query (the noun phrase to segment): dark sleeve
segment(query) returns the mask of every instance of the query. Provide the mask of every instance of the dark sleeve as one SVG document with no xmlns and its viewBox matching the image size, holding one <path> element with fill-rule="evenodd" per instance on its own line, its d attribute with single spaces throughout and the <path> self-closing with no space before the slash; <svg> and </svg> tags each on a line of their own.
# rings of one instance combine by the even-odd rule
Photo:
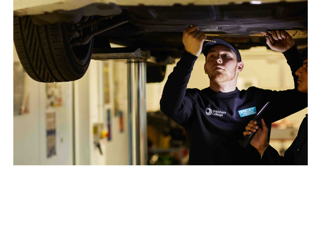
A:
<svg viewBox="0 0 320 248">
<path fill-rule="evenodd" d="M 260 161 L 261 164 L 267 164 L 290 165 L 301 164 L 306 165 L 307 163 L 307 135 L 308 121 L 308 117 L 306 116 L 303 120 L 300 126 L 297 137 L 295 139 L 289 148 L 285 151 L 284 156 L 285 157 L 279 156 L 278 152 L 275 149 L 269 145 L 263 154 L 263 155 Z"/>
<path fill-rule="evenodd" d="M 293 151 L 294 143 L 286 150 L 284 157 L 279 155 L 277 151 L 271 146 L 269 145 L 263 154 L 263 155 L 260 161 L 260 164 L 267 165 L 294 165 L 295 163 L 294 159 L 294 155 Z"/>
<path fill-rule="evenodd" d="M 303 109 L 307 106 L 308 97 L 307 99 L 307 93 L 298 92 L 297 88 L 298 84 L 297 83 L 297 77 L 295 73 L 302 65 L 302 61 L 300 61 L 300 56 L 296 46 L 294 46 L 287 51 L 283 53 L 291 70 L 293 78 L 294 85 L 294 89 L 290 90 L 280 91 L 272 91 L 268 97 L 270 102 L 270 106 L 272 106 L 272 116 L 271 121 L 274 122 L 281 119 L 286 117 Z"/>
<path fill-rule="evenodd" d="M 182 124 L 188 121 L 193 111 L 194 104 L 196 104 L 192 97 L 187 93 L 187 85 L 189 81 L 193 67 L 197 57 L 185 51 L 184 52 L 180 60 L 177 64 L 173 71 L 169 76 L 167 81 L 164 87 L 162 95 L 160 102 L 160 108 L 163 113 L 177 122 L 177 123 Z"/>
<path fill-rule="evenodd" d="M 298 85 L 297 82 L 298 77 L 295 74 L 296 71 L 303 65 L 303 61 L 300 60 L 300 55 L 297 49 L 296 45 L 294 45 L 294 46 L 282 54 L 284 55 L 286 59 L 288 64 L 290 67 L 294 82 L 294 88 L 296 89 Z"/>
</svg>

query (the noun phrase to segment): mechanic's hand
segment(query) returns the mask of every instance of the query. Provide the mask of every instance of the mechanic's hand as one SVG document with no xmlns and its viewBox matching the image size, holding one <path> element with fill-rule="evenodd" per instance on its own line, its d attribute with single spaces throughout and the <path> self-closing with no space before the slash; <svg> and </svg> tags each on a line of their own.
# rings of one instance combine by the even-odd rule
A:
<svg viewBox="0 0 320 248">
<path fill-rule="evenodd" d="M 260 154 L 261 155 L 264 151 L 268 145 L 267 136 L 268 138 L 268 129 L 263 119 L 261 119 L 261 128 L 258 127 L 257 122 L 258 121 L 250 121 L 246 127 L 245 126 L 246 131 L 243 132 L 244 137 L 245 136 L 249 135 L 253 132 L 256 132 L 255 136 L 252 139 L 250 143 L 253 147 L 257 149 Z"/>
<path fill-rule="evenodd" d="M 202 50 L 203 43 L 206 38 L 206 35 L 197 28 L 197 26 L 192 26 L 193 25 L 190 26 L 184 30 L 182 40 L 186 51 L 196 56 L 199 56 Z"/>
<path fill-rule="evenodd" d="M 295 45 L 294 41 L 292 38 L 286 31 L 282 30 L 274 30 L 270 32 L 261 32 L 266 38 L 266 42 L 269 47 L 273 50 L 279 52 L 284 52 L 288 50 Z"/>
</svg>

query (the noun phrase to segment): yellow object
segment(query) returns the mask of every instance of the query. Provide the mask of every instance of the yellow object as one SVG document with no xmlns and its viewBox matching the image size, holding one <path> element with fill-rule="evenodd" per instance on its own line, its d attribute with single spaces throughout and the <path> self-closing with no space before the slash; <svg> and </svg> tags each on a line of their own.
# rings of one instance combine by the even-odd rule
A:
<svg viewBox="0 0 320 248">
<path fill-rule="evenodd" d="M 106 138 L 108 134 L 109 133 L 105 130 L 104 129 L 101 133 L 101 138 Z"/>
</svg>

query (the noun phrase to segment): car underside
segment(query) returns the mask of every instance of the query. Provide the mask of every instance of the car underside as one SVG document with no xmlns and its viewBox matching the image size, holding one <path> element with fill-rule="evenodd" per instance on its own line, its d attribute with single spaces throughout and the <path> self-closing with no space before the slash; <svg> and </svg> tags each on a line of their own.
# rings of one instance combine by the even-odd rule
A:
<svg viewBox="0 0 320 248">
<path fill-rule="evenodd" d="M 27 73 L 34 79 L 41 82 L 59 82 L 76 80 L 82 77 L 86 71 L 91 59 L 97 54 L 111 52 L 110 43 L 118 44 L 126 47 L 139 48 L 148 52 L 154 59 L 153 64 L 149 63 L 150 71 L 155 74 L 160 72 L 161 76 L 148 81 L 159 81 L 164 75 L 165 65 L 172 62 L 172 58 L 180 58 L 184 50 L 182 40 L 182 32 L 189 25 L 195 25 L 207 35 L 208 39 L 216 37 L 222 38 L 233 44 L 239 49 L 247 49 L 258 46 L 266 46 L 265 38 L 260 32 L 278 29 L 285 30 L 293 37 L 299 50 L 303 50 L 307 45 L 307 25 L 308 17 L 307 12 L 308 6 L 306 1 L 300 2 L 287 2 L 256 4 L 247 3 L 220 5 L 196 5 L 192 4 L 186 5 L 176 4 L 172 6 L 150 6 L 146 5 L 128 6 L 120 6 L 113 4 L 94 3 L 78 9 L 65 11 L 61 10 L 35 15 L 15 14 L 14 39 L 19 57 Z M 152 71 L 156 67 L 161 70 Z M 47 62 L 46 66 L 40 65 Z"/>
</svg>

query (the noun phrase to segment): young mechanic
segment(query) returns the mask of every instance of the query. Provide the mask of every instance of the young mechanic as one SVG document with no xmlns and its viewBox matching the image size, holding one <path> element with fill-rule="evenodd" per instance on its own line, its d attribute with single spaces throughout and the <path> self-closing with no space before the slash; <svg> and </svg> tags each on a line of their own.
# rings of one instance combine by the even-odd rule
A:
<svg viewBox="0 0 320 248">
<path fill-rule="evenodd" d="M 271 101 L 263 116 L 267 127 L 270 129 L 271 123 L 299 111 L 307 106 L 307 94 L 298 91 L 296 79 L 294 73 L 302 64 L 297 58 L 299 54 L 293 40 L 289 34 L 284 31 L 271 31 L 275 41 L 268 45 L 272 50 L 282 52 L 286 58 L 294 77 L 294 89 L 283 91 L 273 91 L 251 87 L 247 90 L 239 91 L 236 86 L 238 74 L 243 70 L 244 66 L 239 51 L 230 44 L 220 39 L 216 39 L 203 43 L 207 36 L 195 26 L 191 26 L 184 30 L 182 40 L 185 47 L 185 51 L 165 84 L 160 102 L 160 108 L 163 113 L 185 128 L 190 142 L 190 149 L 189 164 L 194 165 L 239 164 L 258 164 L 260 160 L 260 154 L 251 146 L 247 149 L 243 149 L 237 142 L 243 138 L 243 131 L 246 125 L 261 108 L 269 101 Z M 204 68 L 210 82 L 210 87 L 201 90 L 197 89 L 186 89 L 195 62 L 202 51 L 207 59 Z"/>
<path fill-rule="evenodd" d="M 257 132 L 253 138 L 250 143 L 258 151 L 261 156 L 260 164 L 290 165 L 308 165 L 307 156 L 307 150 L 308 152 L 307 143 L 308 145 L 307 137 L 308 115 L 306 115 L 301 124 L 296 138 L 290 147 L 285 152 L 284 156 L 280 156 L 276 150 L 271 146 L 269 145 L 268 138 L 268 129 L 262 117 L 261 120 L 261 128 L 258 127 L 256 121 L 250 121 L 246 127 L 246 131 L 242 132 L 244 136 L 249 135 L 253 132 Z M 308 65 L 307 50 L 305 50 L 305 58 L 301 67 L 295 73 L 298 78 L 297 82 L 299 91 L 304 93 L 308 93 Z M 268 39 L 271 40 L 272 36 Z"/>
</svg>

